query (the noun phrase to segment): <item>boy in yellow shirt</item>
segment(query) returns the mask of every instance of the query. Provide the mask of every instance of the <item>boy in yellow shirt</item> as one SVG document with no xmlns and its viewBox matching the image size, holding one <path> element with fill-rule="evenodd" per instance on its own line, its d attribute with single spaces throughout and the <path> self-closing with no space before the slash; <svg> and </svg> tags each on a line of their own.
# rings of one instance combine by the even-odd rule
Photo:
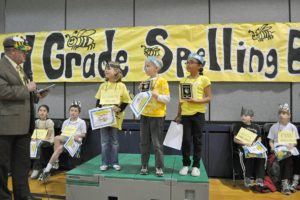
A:
<svg viewBox="0 0 300 200">
<path fill-rule="evenodd" d="M 142 166 L 141 169 L 140 174 L 144 175 L 148 175 L 148 163 L 150 155 L 150 145 L 152 141 L 155 156 L 156 176 L 163 176 L 164 161 L 163 152 L 163 142 L 164 136 L 163 131 L 164 125 L 164 121 L 166 114 L 166 105 L 170 100 L 170 95 L 169 88 L 167 80 L 157 75 L 159 71 L 163 66 L 162 62 L 159 58 L 152 56 L 148 56 L 145 62 L 145 70 L 146 74 L 151 78 L 144 82 L 140 86 L 140 90 L 144 85 L 145 82 L 149 83 L 145 88 L 152 92 L 152 97 L 146 106 L 141 115 L 140 124 L 140 136 L 141 140 L 140 144 L 141 152 L 141 162 Z"/>
</svg>

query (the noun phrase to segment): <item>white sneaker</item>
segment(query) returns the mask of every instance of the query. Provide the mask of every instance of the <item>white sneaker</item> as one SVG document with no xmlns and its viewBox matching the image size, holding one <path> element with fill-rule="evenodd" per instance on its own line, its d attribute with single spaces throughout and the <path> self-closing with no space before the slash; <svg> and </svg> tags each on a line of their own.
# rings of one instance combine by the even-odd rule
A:
<svg viewBox="0 0 300 200">
<path fill-rule="evenodd" d="M 113 164 L 113 168 L 117 171 L 120 171 L 121 170 L 121 166 L 116 164 L 114 166 Z"/>
<path fill-rule="evenodd" d="M 184 176 L 188 174 L 189 168 L 188 166 L 183 166 L 179 172 L 179 174 Z"/>
<path fill-rule="evenodd" d="M 199 168 L 195 167 L 193 167 L 192 170 L 191 175 L 196 177 L 199 176 L 200 176 L 200 172 Z"/>
<path fill-rule="evenodd" d="M 40 171 L 41 170 L 33 170 L 31 175 L 31 179 L 37 179 L 39 177 Z"/>
<path fill-rule="evenodd" d="M 106 165 L 101 165 L 100 168 L 101 171 L 106 171 L 108 168 L 108 166 Z"/>
</svg>

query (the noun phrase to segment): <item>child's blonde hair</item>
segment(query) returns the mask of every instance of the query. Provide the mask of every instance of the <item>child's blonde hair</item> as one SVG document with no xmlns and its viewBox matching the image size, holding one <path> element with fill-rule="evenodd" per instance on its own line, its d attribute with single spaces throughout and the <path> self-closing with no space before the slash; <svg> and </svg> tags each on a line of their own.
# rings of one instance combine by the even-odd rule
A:
<svg viewBox="0 0 300 200">
<path fill-rule="evenodd" d="M 115 80 L 116 82 L 120 82 L 123 77 L 123 75 L 121 69 L 120 64 L 119 62 L 115 62 L 111 61 L 106 64 L 106 68 L 113 68 L 117 73 L 115 75 Z M 108 81 L 107 77 L 105 80 Z"/>
</svg>

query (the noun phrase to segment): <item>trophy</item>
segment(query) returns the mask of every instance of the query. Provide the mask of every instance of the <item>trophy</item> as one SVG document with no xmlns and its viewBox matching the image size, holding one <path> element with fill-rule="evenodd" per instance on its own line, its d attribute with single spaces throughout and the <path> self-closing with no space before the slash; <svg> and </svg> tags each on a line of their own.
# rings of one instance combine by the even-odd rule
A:
<svg viewBox="0 0 300 200">
<path fill-rule="evenodd" d="M 181 84 L 181 98 L 184 99 L 188 99 L 192 98 L 192 85 L 190 84 Z"/>
</svg>

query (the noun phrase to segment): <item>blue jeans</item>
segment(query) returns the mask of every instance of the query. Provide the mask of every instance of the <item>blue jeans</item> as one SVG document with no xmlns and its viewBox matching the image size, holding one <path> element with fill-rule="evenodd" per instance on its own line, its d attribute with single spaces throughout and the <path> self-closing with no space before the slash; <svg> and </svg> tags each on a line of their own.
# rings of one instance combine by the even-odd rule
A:
<svg viewBox="0 0 300 200">
<path fill-rule="evenodd" d="M 108 165 L 106 166 L 112 165 L 119 164 L 118 159 L 119 144 L 118 139 L 118 134 L 119 130 L 117 128 L 111 127 L 100 128 L 101 138 L 102 165 Z"/>
</svg>

